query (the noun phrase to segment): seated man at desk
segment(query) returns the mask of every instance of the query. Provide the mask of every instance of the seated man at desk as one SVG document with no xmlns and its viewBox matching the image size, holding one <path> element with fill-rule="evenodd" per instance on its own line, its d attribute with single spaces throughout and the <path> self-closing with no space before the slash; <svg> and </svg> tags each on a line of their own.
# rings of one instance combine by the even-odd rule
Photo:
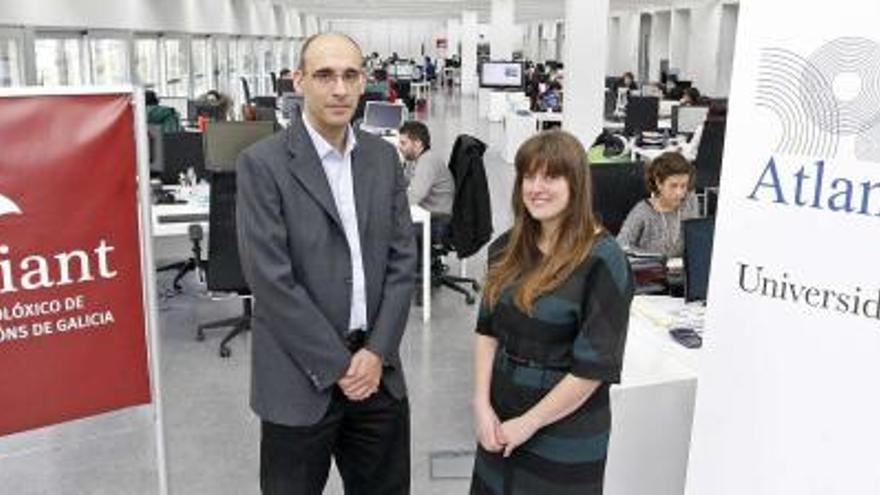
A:
<svg viewBox="0 0 880 495">
<path fill-rule="evenodd" d="M 451 172 L 442 158 L 431 151 L 430 134 L 426 125 L 417 121 L 407 121 L 399 130 L 399 149 L 404 161 L 404 174 L 408 182 L 408 197 L 410 205 L 418 205 L 431 213 L 431 238 L 435 240 L 443 238 L 449 226 L 455 192 L 455 183 Z M 414 225 L 414 231 L 417 242 L 418 253 L 422 251 L 421 225 Z"/>
<path fill-rule="evenodd" d="M 661 254 L 670 257 L 680 257 L 683 253 L 682 221 L 698 217 L 697 201 L 692 189 L 695 172 L 693 165 L 677 152 L 666 152 L 654 159 L 646 168 L 646 186 L 651 193 L 651 197 L 639 202 L 630 212 L 625 220 L 617 237 L 618 242 L 627 250 Z"/>
<path fill-rule="evenodd" d="M 442 157 L 436 155 L 431 149 L 430 134 L 426 125 L 417 121 L 407 121 L 399 130 L 399 149 L 404 160 L 405 174 L 409 184 L 408 189 L 408 196 L 410 204 L 418 205 L 431 213 L 432 217 L 451 215 L 455 189 L 454 179 Z"/>
</svg>

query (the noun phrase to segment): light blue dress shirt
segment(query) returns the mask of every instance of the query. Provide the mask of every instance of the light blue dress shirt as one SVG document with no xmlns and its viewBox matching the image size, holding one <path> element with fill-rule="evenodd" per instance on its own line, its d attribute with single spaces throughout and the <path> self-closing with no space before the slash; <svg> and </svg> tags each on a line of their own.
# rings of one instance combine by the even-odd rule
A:
<svg viewBox="0 0 880 495">
<path fill-rule="evenodd" d="M 357 144 L 355 135 L 350 125 L 347 130 L 344 153 L 340 153 L 313 128 L 306 115 L 303 115 L 303 122 L 320 159 L 332 193 L 336 207 L 340 217 L 349 248 L 352 268 L 352 293 L 349 329 L 367 329 L 367 317 L 365 279 L 352 177 L 352 151 Z"/>
</svg>

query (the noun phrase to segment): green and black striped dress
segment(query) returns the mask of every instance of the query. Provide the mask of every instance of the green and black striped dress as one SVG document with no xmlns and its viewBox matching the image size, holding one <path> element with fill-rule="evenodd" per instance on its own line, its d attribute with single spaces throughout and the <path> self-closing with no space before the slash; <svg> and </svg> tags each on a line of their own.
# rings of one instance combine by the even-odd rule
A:
<svg viewBox="0 0 880 495">
<path fill-rule="evenodd" d="M 632 274 L 625 255 L 611 235 L 602 234 L 596 241 L 590 253 L 565 282 L 551 292 L 537 299 L 531 317 L 516 308 L 512 300 L 513 287 L 506 288 L 491 312 L 484 304 L 481 308 L 476 331 L 499 340 L 492 375 L 490 397 L 493 408 L 502 422 L 523 414 L 543 398 L 566 374 L 601 381 L 601 385 L 582 406 L 569 416 L 543 428 L 506 458 L 478 447 L 470 494 L 515 495 L 602 495 L 604 470 L 611 423 L 609 384 L 619 382 L 633 290 Z M 506 236 L 494 243 L 490 251 L 504 246 Z"/>
</svg>

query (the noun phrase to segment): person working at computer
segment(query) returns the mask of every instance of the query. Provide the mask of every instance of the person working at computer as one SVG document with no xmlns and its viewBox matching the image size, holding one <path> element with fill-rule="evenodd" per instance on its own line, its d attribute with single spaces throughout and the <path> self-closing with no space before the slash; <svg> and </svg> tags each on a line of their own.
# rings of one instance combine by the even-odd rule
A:
<svg viewBox="0 0 880 495">
<path fill-rule="evenodd" d="M 242 268 L 254 296 L 251 406 L 261 420 L 260 484 L 263 494 L 321 495 L 334 457 L 347 494 L 408 495 L 410 476 L 410 439 L 409 410 L 399 350 L 410 307 L 417 256 L 403 174 L 395 148 L 380 138 L 354 129 L 349 124 L 364 85 L 361 50 L 355 41 L 343 34 L 323 33 L 305 40 L 293 79 L 304 100 L 302 114 L 293 114 L 289 128 L 244 150 L 237 164 L 237 221 Z"/>
<path fill-rule="evenodd" d="M 516 175 L 513 195 L 514 227 L 490 245 L 488 270 L 476 327 L 474 359 L 474 411 L 478 444 L 470 493 L 479 495 L 508 493 L 601 495 L 611 422 L 609 385 L 619 383 L 634 283 L 624 252 L 593 216 L 590 171 L 584 148 L 573 135 L 555 130 L 536 134 L 520 147 L 515 158 Z"/>
<path fill-rule="evenodd" d="M 627 90 L 633 90 L 637 89 L 637 85 L 635 81 L 634 76 L 632 72 L 625 72 L 621 77 L 617 85 L 617 88 L 623 88 Z"/>
<path fill-rule="evenodd" d="M 232 108 L 232 101 L 230 97 L 216 90 L 212 89 L 201 95 L 196 100 L 197 106 L 206 106 L 216 110 L 212 114 L 219 120 L 224 121 L 228 119 L 229 113 Z"/>
<path fill-rule="evenodd" d="M 696 198 L 692 191 L 695 170 L 692 164 L 678 152 L 666 152 L 651 161 L 646 170 L 646 185 L 652 196 L 639 202 L 628 214 L 617 237 L 618 242 L 627 250 L 660 254 L 670 257 L 681 257 L 683 249 L 682 221 L 698 217 L 698 207 Z"/>
<path fill-rule="evenodd" d="M 699 91 L 696 87 L 688 87 L 683 90 L 682 96 L 679 102 L 680 104 L 685 106 L 694 105 L 701 103 L 701 95 Z"/>
<path fill-rule="evenodd" d="M 155 92 L 151 90 L 145 90 L 144 95 L 148 125 L 156 125 L 161 127 L 163 133 L 181 132 L 181 128 L 179 115 L 174 108 L 166 106 L 160 105 L 159 100 Z"/>
<path fill-rule="evenodd" d="M 405 161 L 405 176 L 409 179 L 408 192 L 409 204 L 419 205 L 434 216 L 438 215 L 445 216 L 451 215 L 455 191 L 454 179 L 444 160 L 431 149 L 431 143 L 430 132 L 424 123 L 416 121 L 407 121 L 399 130 L 399 149 Z"/>
<path fill-rule="evenodd" d="M 722 122 L 726 121 L 727 107 L 725 103 L 713 103 L 709 107 L 705 120 L 697 126 L 690 140 L 680 146 L 680 153 L 687 159 L 692 162 L 696 159 L 702 138 L 707 122 Z"/>
</svg>

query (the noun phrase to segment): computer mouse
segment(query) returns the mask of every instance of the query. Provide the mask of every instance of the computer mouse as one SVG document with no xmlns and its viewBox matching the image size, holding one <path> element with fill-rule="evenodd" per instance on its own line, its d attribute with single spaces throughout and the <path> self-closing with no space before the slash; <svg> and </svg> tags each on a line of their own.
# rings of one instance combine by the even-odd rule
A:
<svg viewBox="0 0 880 495">
<path fill-rule="evenodd" d="M 677 342 L 686 347 L 692 349 L 700 348 L 702 344 L 702 338 L 693 328 L 683 327 L 669 329 L 669 333 Z"/>
</svg>

